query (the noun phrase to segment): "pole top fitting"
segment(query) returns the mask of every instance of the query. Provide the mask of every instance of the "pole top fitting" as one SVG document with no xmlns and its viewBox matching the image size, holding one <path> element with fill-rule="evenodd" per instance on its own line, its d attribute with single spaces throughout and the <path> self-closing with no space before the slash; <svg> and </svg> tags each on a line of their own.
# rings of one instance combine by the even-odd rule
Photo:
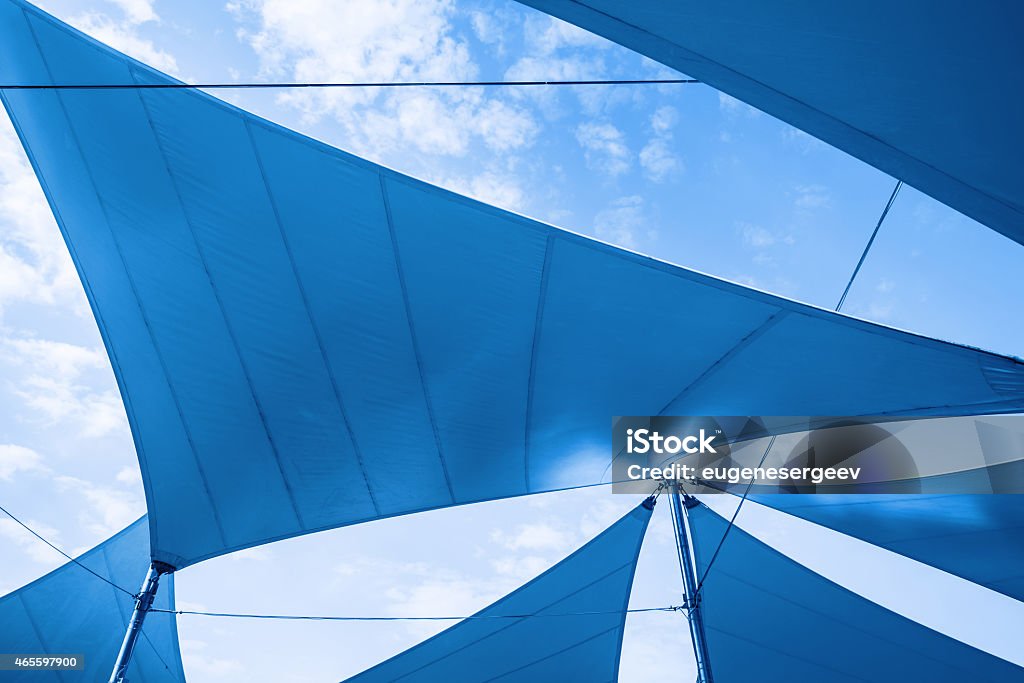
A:
<svg viewBox="0 0 1024 683">
<path fill-rule="evenodd" d="M 152 560 L 152 568 L 156 571 L 158 575 L 168 574 L 172 573 L 176 571 L 175 567 L 169 564 L 160 561 Z"/>
</svg>

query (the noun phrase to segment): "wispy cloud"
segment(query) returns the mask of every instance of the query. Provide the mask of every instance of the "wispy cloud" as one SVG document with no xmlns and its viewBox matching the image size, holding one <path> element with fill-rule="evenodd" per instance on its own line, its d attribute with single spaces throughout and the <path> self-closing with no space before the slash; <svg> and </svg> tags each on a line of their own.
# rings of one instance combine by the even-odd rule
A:
<svg viewBox="0 0 1024 683">
<path fill-rule="evenodd" d="M 795 146 L 804 154 L 829 147 L 824 142 L 797 128 L 791 126 L 787 126 L 781 130 L 782 139 Z"/>
<path fill-rule="evenodd" d="M 64 559 L 55 551 L 44 544 L 23 527 L 8 517 L 0 517 L 0 536 L 14 542 L 22 552 L 35 562 L 51 567 L 55 567 L 62 563 Z M 61 536 L 59 530 L 41 521 L 31 518 L 23 521 L 31 528 L 42 536 L 60 547 Z"/>
<path fill-rule="evenodd" d="M 775 267 L 777 263 L 777 248 L 781 246 L 792 246 L 796 241 L 792 234 L 772 231 L 760 225 L 741 221 L 735 224 L 743 246 L 755 252 L 751 259 L 754 264 L 763 267 Z"/>
<path fill-rule="evenodd" d="M 115 478 L 117 482 L 125 485 L 142 487 L 142 481 L 141 474 L 138 467 L 134 466 L 127 466 L 118 471 Z"/>
<path fill-rule="evenodd" d="M 798 185 L 794 188 L 795 197 L 794 204 L 797 209 L 808 211 L 830 207 L 832 204 L 831 194 L 827 187 L 816 184 Z"/>
<path fill-rule="evenodd" d="M 512 210 L 522 210 L 525 204 L 525 192 L 520 178 L 516 174 L 490 170 L 469 176 L 450 174 L 429 175 L 425 179 L 464 195 L 489 204 Z"/>
<path fill-rule="evenodd" d="M 632 154 L 626 142 L 623 132 L 610 123 L 586 122 L 577 126 L 575 133 L 577 141 L 583 150 L 588 167 L 602 172 L 613 177 L 621 175 L 630 170 L 632 163 Z"/>
<path fill-rule="evenodd" d="M 368 0 L 358 3 L 340 3 L 329 0 L 313 0 L 299 4 L 286 0 L 245 0 L 227 5 L 243 26 L 238 35 L 256 52 L 264 75 L 288 75 L 300 81 L 344 81 L 473 80 L 480 74 L 466 38 L 452 26 L 456 7 L 450 0 Z M 379 158 L 413 149 L 426 154 L 458 157 L 466 155 L 475 142 L 499 153 L 527 147 L 533 143 L 538 128 L 530 112 L 504 96 L 476 88 L 391 90 L 371 89 L 284 93 L 278 98 L 281 103 L 299 109 L 310 122 L 330 116 L 344 127 L 346 147 Z M 492 28 L 484 19 L 476 22 L 477 34 L 490 39 Z"/>
<path fill-rule="evenodd" d="M 38 305 L 67 306 L 80 315 L 88 315 L 88 306 L 76 273 L 41 189 L 8 118 L 0 115 L 0 315 L 10 306 L 22 302 Z"/>
<path fill-rule="evenodd" d="M 672 106 L 663 106 L 654 111 L 650 121 L 650 127 L 653 134 L 650 140 L 642 149 L 639 155 L 639 161 L 647 178 L 655 182 L 661 182 L 683 170 L 683 164 L 672 148 L 672 131 L 678 120 L 678 111 Z"/>
<path fill-rule="evenodd" d="M 524 36 L 527 44 L 526 51 L 530 53 L 542 55 L 550 55 L 560 50 L 568 48 L 577 51 L 581 48 L 605 48 L 609 46 L 608 41 L 577 26 L 553 17 L 531 13 L 526 17 Z"/>
<path fill-rule="evenodd" d="M 787 244 L 793 244 L 793 238 L 788 236 L 780 236 L 773 232 L 759 225 L 746 222 L 738 222 L 737 227 L 741 236 L 742 241 L 745 246 L 757 249 L 762 249 L 773 246 L 780 242 Z"/>
<path fill-rule="evenodd" d="M 85 529 L 101 538 L 107 537 L 122 529 L 140 517 L 145 511 L 145 502 L 139 496 L 126 493 L 123 487 L 114 487 L 102 485 L 73 476 L 60 475 L 54 481 L 59 491 L 66 495 L 70 494 L 80 496 L 86 505 L 80 506 L 79 519 Z"/>
<path fill-rule="evenodd" d="M 42 456 L 32 449 L 23 446 L 12 444 L 0 444 L 0 480 L 7 481 L 12 481 L 15 475 L 22 472 L 44 472 L 49 470 L 44 464 Z"/>
<path fill-rule="evenodd" d="M 121 8 L 125 15 L 126 20 L 136 24 L 159 20 L 152 0 L 111 0 L 109 1 Z"/>
<path fill-rule="evenodd" d="M 509 80 L 578 80 L 599 79 L 609 75 L 605 56 L 613 43 L 553 17 L 530 12 L 522 19 L 521 32 L 523 39 L 522 49 L 515 62 L 506 70 L 505 78 Z M 537 105 L 547 118 L 557 119 L 564 117 L 572 108 L 565 103 L 573 99 L 587 117 L 600 117 L 612 104 L 632 95 L 622 90 L 581 86 L 565 88 L 532 88 L 513 91 L 509 95 L 521 101 L 529 101 Z"/>
<path fill-rule="evenodd" d="M 80 437 L 99 438 L 120 430 L 127 432 L 127 422 L 119 393 L 113 388 L 101 389 L 96 377 L 85 378 L 86 371 L 109 371 L 105 354 L 101 351 L 64 342 L 33 338 L 6 337 L 0 339 L 0 362 L 9 370 L 11 391 L 19 398 L 24 409 L 23 419 L 52 426 L 63 425 L 71 427 Z M 107 376 L 108 386 L 113 383 L 112 377 Z M 16 376 L 14 370 L 21 370 Z"/>
<path fill-rule="evenodd" d="M 548 523 L 521 524 L 516 530 L 511 532 L 501 529 L 494 531 L 491 537 L 493 541 L 510 550 L 519 550 L 523 549 L 536 550 L 561 549 L 570 544 L 570 535 Z"/>
<path fill-rule="evenodd" d="M 719 92 L 719 107 L 722 112 L 729 116 L 745 116 L 749 118 L 755 118 L 762 115 L 761 111 L 729 95 Z"/>
<path fill-rule="evenodd" d="M 153 42 L 142 37 L 139 32 L 139 24 L 145 21 L 157 20 L 157 16 L 152 11 L 152 5 L 144 2 L 133 2 L 127 0 L 122 3 L 126 16 L 120 20 L 103 13 L 93 11 L 67 18 L 68 22 L 80 30 L 136 59 L 174 76 L 180 76 L 177 60 L 172 54 L 155 46 Z M 152 17 L 140 21 L 140 17 L 146 16 L 147 6 Z"/>
<path fill-rule="evenodd" d="M 614 244 L 633 249 L 637 248 L 641 241 L 652 241 L 657 238 L 658 233 L 646 213 L 644 199 L 636 194 L 615 199 L 609 207 L 599 212 L 594 219 L 595 234 L 600 238 Z"/>
<path fill-rule="evenodd" d="M 227 676 L 240 674 L 245 671 L 245 666 L 240 660 L 216 655 L 205 640 L 183 638 L 180 644 L 184 665 L 188 672 L 206 676 L 210 680 L 219 680 Z"/>
</svg>

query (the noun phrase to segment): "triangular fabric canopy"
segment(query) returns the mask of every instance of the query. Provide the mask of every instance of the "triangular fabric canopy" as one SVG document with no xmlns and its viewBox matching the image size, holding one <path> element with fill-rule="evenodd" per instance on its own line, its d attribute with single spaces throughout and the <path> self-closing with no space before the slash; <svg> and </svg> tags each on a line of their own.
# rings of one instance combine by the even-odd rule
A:
<svg viewBox="0 0 1024 683">
<path fill-rule="evenodd" d="M 637 559 L 654 503 L 640 505 L 586 545 L 538 577 L 474 615 L 426 641 L 354 677 L 347 683 L 477 683 L 484 680 L 506 683 L 533 683 L 537 681 L 586 681 L 590 683 L 610 683 L 617 680 L 621 646 L 627 608 Z"/>
<path fill-rule="evenodd" d="M 1024 497 L 1013 495 L 889 495 L 883 494 L 751 495 L 752 500 L 879 546 L 946 571 L 1020 600 L 1024 600 Z"/>
<path fill-rule="evenodd" d="M 192 90 L 117 90 L 5 91 L 3 99 L 47 195 L 86 288 L 120 387 L 141 464 L 151 521 L 154 558 L 179 568 L 219 554 L 303 533 L 421 510 L 598 482 L 607 467 L 609 418 L 618 414 L 826 415 L 991 413 L 1024 410 L 1024 365 L 1014 360 L 885 328 L 758 292 L 574 235 L 441 190 L 334 149 Z M 0 82 L 164 84 L 174 81 L 79 33 L 19 0 L 0 0 Z"/>
<path fill-rule="evenodd" d="M 1024 681 L 1024 669 L 932 630 L 869 601 L 820 576 L 736 528 L 732 528 L 702 588 L 702 608 L 713 676 L 716 683 L 815 681 L 819 683 L 844 683 L 863 680 L 877 683 L 990 681 L 1004 683 Z M 703 506 L 688 510 L 699 575 L 703 575 L 728 523 Z"/>
<path fill-rule="evenodd" d="M 30 683 L 57 683 L 67 681 L 106 681 L 112 670 L 134 606 L 133 598 L 71 562 L 0 599 L 0 648 L 4 653 L 27 655 L 77 655 L 83 657 L 83 671 L 32 671 L 0 673 L 0 679 Z M 121 532 L 75 559 L 90 570 L 130 592 L 137 591 L 146 575 L 150 562 L 148 525 L 145 516 Z M 148 614 L 126 678 L 135 683 L 183 683 L 184 679 L 174 613 L 153 612 Z M 153 608 L 174 610 L 174 575 L 165 575 L 161 583 Z"/>
<path fill-rule="evenodd" d="M 1019 39 L 1024 20 L 1024 4 L 1017 2 L 939 2 L 907 0 L 898 3 L 789 1 L 784 3 L 731 0 L 710 3 L 691 0 L 519 0 L 525 4 L 575 24 L 672 67 L 791 124 L 900 179 L 1020 243 L 1024 243 L 1024 128 L 1024 87 L 1017 67 L 1024 62 L 1024 43 Z"/>
</svg>

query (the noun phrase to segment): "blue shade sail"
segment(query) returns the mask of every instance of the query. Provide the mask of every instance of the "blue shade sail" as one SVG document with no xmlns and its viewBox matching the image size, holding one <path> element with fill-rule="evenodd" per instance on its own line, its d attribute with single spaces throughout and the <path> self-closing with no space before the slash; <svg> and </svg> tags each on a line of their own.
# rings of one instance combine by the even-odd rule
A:
<svg viewBox="0 0 1024 683">
<path fill-rule="evenodd" d="M 752 500 L 920 561 L 1020 600 L 1024 600 L 1024 495 L 914 495 L 884 494 L 796 495 L 751 495 Z"/>
<path fill-rule="evenodd" d="M 939 633 L 884 608 L 820 576 L 737 528 L 732 528 L 702 588 L 702 606 L 712 672 L 716 683 L 790 683 L 794 681 L 900 683 L 925 680 L 934 683 L 959 683 L 963 681 L 1024 682 L 1024 669 Z M 727 526 L 726 521 L 703 506 L 688 510 L 699 576 L 703 574 Z"/>
<path fill-rule="evenodd" d="M 107 681 L 111 673 L 134 606 L 133 598 L 71 562 L 0 599 L 0 652 L 33 656 L 78 655 L 83 657 L 85 669 L 78 671 L 3 671 L 0 680 L 30 683 L 58 683 Z M 134 593 L 141 586 L 150 564 L 148 525 L 145 516 L 121 532 L 77 558 L 78 562 L 114 584 Z M 151 612 L 147 616 L 126 677 L 134 683 L 183 683 L 184 679 L 174 613 Z M 157 609 L 174 610 L 174 575 L 164 575 L 153 607 Z"/>
<path fill-rule="evenodd" d="M 992 413 L 1024 410 L 1024 366 L 1018 361 L 869 324 L 716 279 L 574 235 L 422 183 L 276 126 L 200 92 L 178 89 L 6 91 L 2 97 L 52 206 L 86 289 L 114 369 L 140 458 L 150 515 L 154 558 L 179 568 L 209 557 L 297 534 L 422 510 L 599 482 L 608 464 L 610 417 L 621 414 L 847 415 Z M 169 84 L 172 80 L 84 36 L 19 0 L 0 0 L 0 82 Z"/>
<path fill-rule="evenodd" d="M 1024 131 L 1024 87 L 1018 67 L 1024 63 L 1024 43 L 1019 38 L 1024 21 L 1024 4 L 1017 2 L 966 2 L 907 0 L 899 3 L 796 0 L 784 2 L 666 0 L 520 0 L 525 4 L 556 16 L 677 69 L 805 131 L 932 196 L 1020 243 L 1024 243 Z"/>
<path fill-rule="evenodd" d="M 484 680 L 505 683 L 533 683 L 539 681 L 583 681 L 600 683 L 616 681 L 627 607 L 637 559 L 653 506 L 640 505 L 572 555 L 517 590 L 434 637 L 348 680 L 352 683 L 477 683 Z"/>
</svg>

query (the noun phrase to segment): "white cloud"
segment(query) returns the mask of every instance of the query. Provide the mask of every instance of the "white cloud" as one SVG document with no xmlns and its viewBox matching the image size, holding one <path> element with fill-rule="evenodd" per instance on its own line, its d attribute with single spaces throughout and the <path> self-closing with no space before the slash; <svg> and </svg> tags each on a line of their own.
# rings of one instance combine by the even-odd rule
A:
<svg viewBox="0 0 1024 683">
<path fill-rule="evenodd" d="M 612 176 L 618 176 L 628 171 L 631 166 L 632 155 L 626 143 L 623 133 L 613 125 L 609 123 L 586 122 L 579 125 L 576 129 L 575 134 L 578 142 L 583 149 L 588 167 L 605 173 Z"/>
<path fill-rule="evenodd" d="M 474 33 L 481 42 L 492 44 L 502 43 L 505 29 L 501 22 L 490 12 L 475 11 L 470 14 L 470 20 Z"/>
<path fill-rule="evenodd" d="M 266 546 L 257 546 L 233 552 L 228 556 L 231 561 L 238 562 L 264 562 L 274 559 L 274 551 Z"/>
<path fill-rule="evenodd" d="M 736 224 L 744 246 L 758 250 L 763 250 L 780 244 L 790 246 L 796 243 L 795 238 L 790 234 L 779 233 L 771 231 L 759 225 L 741 221 Z M 755 256 L 755 262 L 767 264 L 772 262 L 764 253 Z"/>
<path fill-rule="evenodd" d="M 609 76 L 605 60 L 605 53 L 613 43 L 553 17 L 529 12 L 522 20 L 523 45 L 517 60 L 505 71 L 506 80 L 592 80 Z M 636 91 L 620 88 L 572 86 L 568 87 L 536 87 L 515 89 L 509 93 L 509 97 L 534 102 L 548 119 L 562 119 L 573 110 L 564 105 L 566 96 L 573 97 L 586 116 L 593 117 L 603 116 L 613 104 L 637 96 Z"/>
<path fill-rule="evenodd" d="M 578 50 L 582 48 L 606 48 L 611 44 L 606 40 L 574 25 L 553 17 L 531 13 L 525 18 L 524 27 L 525 48 L 527 52 L 539 55 L 550 55 L 559 50 L 566 49 Z"/>
<path fill-rule="evenodd" d="M 504 56 L 506 52 L 506 41 L 513 33 L 513 22 L 517 16 L 514 11 L 491 7 L 484 11 L 472 11 L 469 16 L 469 22 L 475 35 L 479 41 L 492 47 L 496 52 L 498 56 Z"/>
<path fill-rule="evenodd" d="M 547 80 L 596 80 L 604 74 L 604 64 L 602 60 L 594 58 L 586 54 L 572 53 L 558 56 L 525 54 L 506 70 L 505 79 L 516 81 Z M 549 99 L 561 90 L 539 86 L 516 90 L 512 93 L 518 97 L 533 96 L 537 99 Z M 569 86 L 577 95 L 586 92 L 582 86 Z"/>
<path fill-rule="evenodd" d="M 235 659 L 220 657 L 210 653 L 207 641 L 186 638 L 181 640 L 180 645 L 184 667 L 190 672 L 190 677 L 195 674 L 205 675 L 210 680 L 219 680 L 226 676 L 243 672 L 245 668 L 241 661 Z M 186 609 L 180 605 L 179 608 Z"/>
<path fill-rule="evenodd" d="M 29 448 L 12 444 L 0 444 L 0 480 L 11 481 L 16 473 L 23 472 L 40 472 L 48 470 L 43 463 L 43 458 L 35 451 Z"/>
<path fill-rule="evenodd" d="M 75 270 L 39 184 L 8 118 L 3 115 L 0 119 L 0 312 L 19 301 L 39 305 L 60 305 L 70 307 L 76 314 L 86 315 L 89 309 Z"/>
<path fill-rule="evenodd" d="M 762 112 L 741 101 L 722 92 L 719 92 L 719 106 L 720 110 L 730 116 L 744 115 L 748 117 L 753 118 L 760 116 Z"/>
<path fill-rule="evenodd" d="M 522 557 L 509 557 L 497 558 L 492 561 L 492 565 L 498 573 L 509 577 L 519 583 L 524 583 L 535 578 L 554 564 L 551 560 L 536 555 L 529 555 Z"/>
<path fill-rule="evenodd" d="M 603 59 L 591 50 L 549 54 L 523 54 L 504 74 L 505 80 L 518 81 L 555 80 L 590 80 L 604 78 L 607 74 Z M 616 92 L 622 94 L 623 90 L 615 91 L 605 87 L 573 86 L 539 87 L 514 88 L 509 90 L 508 96 L 514 100 L 530 102 L 538 108 L 546 118 L 553 120 L 564 119 L 572 113 L 572 107 L 566 104 L 564 97 L 573 95 L 584 115 L 591 117 L 601 116 L 610 103 L 617 100 Z"/>
<path fill-rule="evenodd" d="M 243 28 L 239 36 L 257 52 L 264 75 L 289 74 L 299 81 L 443 81 L 474 80 L 479 69 L 471 57 L 468 42 L 453 28 L 454 3 L 450 0 L 369 0 L 358 3 L 340 3 L 329 0 L 313 0 L 299 4 L 286 0 L 250 0 L 229 5 L 240 22 L 256 21 L 256 29 Z M 499 152 L 531 145 L 537 128 L 529 112 L 497 93 L 479 88 L 369 89 L 284 93 L 278 101 L 299 109 L 310 123 L 329 115 L 339 122 L 345 131 L 346 145 L 360 153 L 381 156 L 395 151 L 407 156 L 410 149 L 433 155 L 465 156 L 474 142 Z M 479 22 L 478 30 L 486 32 L 489 27 Z"/>
<path fill-rule="evenodd" d="M 525 203 L 525 193 L 517 176 L 493 171 L 487 171 L 481 174 L 470 177 L 456 176 L 439 176 L 428 179 L 438 185 L 488 204 L 511 210 L 521 210 Z"/>
<path fill-rule="evenodd" d="M 889 320 L 893 317 L 894 307 L 891 302 L 874 301 L 865 308 L 861 308 L 862 312 L 862 316 L 870 320 L 883 321 Z"/>
<path fill-rule="evenodd" d="M 127 485 L 132 485 L 141 487 L 142 483 L 141 472 L 137 466 L 127 466 L 119 470 L 115 478 L 118 482 Z"/>
<path fill-rule="evenodd" d="M 140 497 L 126 494 L 123 488 L 112 488 L 100 485 L 73 476 L 59 476 L 54 479 L 58 489 L 63 493 L 77 494 L 84 499 L 88 507 L 81 508 L 79 517 L 84 527 L 94 534 L 105 538 L 119 531 L 140 517 L 145 511 L 145 503 Z"/>
<path fill-rule="evenodd" d="M 639 196 L 633 195 L 618 198 L 607 208 L 597 214 L 594 221 L 595 234 L 602 240 L 631 249 L 636 249 L 640 240 L 653 240 L 657 238 L 657 231 L 652 225 L 645 212 L 644 199 Z"/>
<path fill-rule="evenodd" d="M 82 377 L 87 370 L 102 370 L 108 367 L 105 354 L 101 351 L 62 342 L 41 339 L 0 337 L 0 359 L 10 368 L 25 368 L 25 372 L 19 377 L 10 381 L 13 393 L 22 400 L 22 406 L 32 412 L 25 415 L 26 419 L 52 426 L 60 424 L 70 425 L 81 437 L 98 438 L 122 430 L 127 434 L 127 421 L 119 393 L 115 389 L 98 389 L 100 379 Z"/>
<path fill-rule="evenodd" d="M 19 524 L 7 517 L 1 517 L 0 522 L 0 535 L 12 541 L 22 549 L 26 555 L 36 562 L 55 567 L 63 562 L 63 558 L 54 550 L 46 545 Z M 58 530 L 46 524 L 34 519 L 27 519 L 24 523 L 42 536 L 60 547 L 59 541 L 60 535 Z"/>
<path fill-rule="evenodd" d="M 100 41 L 134 58 L 162 71 L 175 76 L 179 75 L 177 62 L 173 55 L 155 46 L 152 41 L 142 38 L 138 32 L 138 22 L 131 14 L 126 20 L 118 21 L 105 14 L 94 12 L 88 12 L 66 20 L 72 25 Z M 126 2 L 125 5 L 139 5 L 140 10 L 145 3 Z"/>
<path fill-rule="evenodd" d="M 744 245 L 758 249 L 769 247 L 776 243 L 776 237 L 773 233 L 758 225 L 742 222 L 739 226 Z"/>
<path fill-rule="evenodd" d="M 159 21 L 159 16 L 155 13 L 154 4 L 151 0 L 109 0 L 114 4 L 120 7 L 126 16 L 126 20 L 134 24 L 144 23 L 150 21 Z"/>
<path fill-rule="evenodd" d="M 831 206 L 831 196 L 828 188 L 821 185 L 799 185 L 795 187 L 796 198 L 794 201 L 795 206 L 799 209 L 807 211 L 820 208 L 827 208 Z"/>
<path fill-rule="evenodd" d="M 658 108 L 651 117 L 651 126 L 656 134 L 665 134 L 671 132 L 678 121 L 678 111 L 673 107 L 665 105 Z"/>
<path fill-rule="evenodd" d="M 506 151 L 531 145 L 539 127 L 530 115 L 521 109 L 513 107 L 499 100 L 490 100 L 482 105 L 473 120 L 474 130 L 483 140 L 486 145 L 496 151 Z"/>
<path fill-rule="evenodd" d="M 406 616 L 459 616 L 473 613 L 485 605 L 491 596 L 483 593 L 470 583 L 460 577 L 448 579 L 429 579 L 416 585 L 392 587 L 385 592 L 385 596 L 392 602 L 388 610 L 392 614 Z"/>
<path fill-rule="evenodd" d="M 666 653 L 689 653 L 691 647 L 687 630 L 679 627 L 679 620 L 672 615 L 667 615 L 658 621 L 627 620 L 625 640 L 630 646 L 621 648 L 620 681 L 644 681 L 662 679 L 668 665 L 681 680 L 692 680 L 696 679 L 695 666 L 691 659 L 685 659 L 683 655 L 678 655 L 672 664 L 666 665 Z"/>
<path fill-rule="evenodd" d="M 37 372 L 43 371 L 59 377 L 72 379 L 80 376 L 86 368 L 100 368 L 106 366 L 106 355 L 101 351 L 63 342 L 34 338 L 8 338 L 0 339 L 0 347 L 5 358 L 30 366 Z"/>
<path fill-rule="evenodd" d="M 34 375 L 22 380 L 15 392 L 23 401 L 24 405 L 37 414 L 28 416 L 53 426 L 62 423 L 72 423 L 81 437 L 99 438 L 127 428 L 126 418 L 119 394 L 113 391 L 94 391 L 88 386 L 49 377 Z"/>
<path fill-rule="evenodd" d="M 681 162 L 671 151 L 666 140 L 662 138 L 656 138 L 648 143 L 640 152 L 639 159 L 641 166 L 644 170 L 647 177 L 656 182 L 662 181 L 682 168 Z"/>
<path fill-rule="evenodd" d="M 788 143 L 796 145 L 800 150 L 804 154 L 828 147 L 826 143 L 797 128 L 790 126 L 786 126 L 781 133 L 783 140 Z"/>
<path fill-rule="evenodd" d="M 564 531 L 545 523 L 521 524 L 516 531 L 510 533 L 503 530 L 497 530 L 492 533 L 492 540 L 510 550 L 561 550 L 569 546 L 572 541 L 571 536 Z"/>
<path fill-rule="evenodd" d="M 401 104 L 385 115 L 387 118 L 386 125 L 396 126 L 392 133 L 397 133 L 396 142 L 413 142 L 421 151 L 434 154 L 460 155 L 465 153 L 469 143 L 465 128 L 457 125 L 455 117 L 451 115 L 445 103 L 438 97 L 425 91 L 421 91 L 405 97 Z M 460 108 L 456 105 L 455 112 Z"/>
<path fill-rule="evenodd" d="M 443 571 L 441 576 L 427 578 L 417 583 L 398 580 L 388 581 L 388 587 L 381 592 L 389 602 L 385 609 L 386 613 L 395 616 L 463 616 L 473 614 L 498 598 L 514 585 L 512 581 L 497 583 L 484 579 L 471 579 L 465 576 L 444 576 Z M 407 629 L 420 637 L 426 637 L 452 624 L 443 622 L 407 622 Z"/>
<path fill-rule="evenodd" d="M 587 542 L 606 529 L 624 514 L 622 501 L 612 501 L 599 498 L 587 506 L 583 517 L 580 522 L 580 531 Z"/>
<path fill-rule="evenodd" d="M 639 155 L 640 164 L 647 178 L 655 182 L 661 182 L 682 170 L 684 165 L 671 148 L 672 131 L 678 120 L 678 111 L 672 106 L 661 106 L 653 113 L 650 120 L 650 125 L 653 135 L 649 142 L 644 146 Z"/>
</svg>

